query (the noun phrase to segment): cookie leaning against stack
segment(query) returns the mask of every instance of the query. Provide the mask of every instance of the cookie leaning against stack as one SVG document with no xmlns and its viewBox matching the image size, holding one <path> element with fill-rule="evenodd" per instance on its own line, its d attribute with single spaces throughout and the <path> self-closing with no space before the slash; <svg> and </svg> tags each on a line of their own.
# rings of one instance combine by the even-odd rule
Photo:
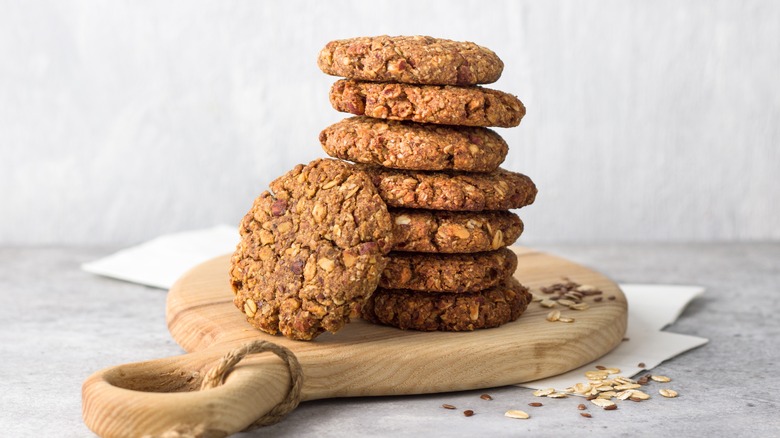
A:
<svg viewBox="0 0 780 438">
<path fill-rule="evenodd" d="M 458 331 L 492 327 L 517 319 L 530 302 L 530 293 L 512 277 L 517 262 L 515 254 L 504 247 L 511 245 L 524 229 L 521 220 L 509 210 L 532 204 L 537 190 L 529 177 L 499 168 L 509 150 L 505 141 L 487 126 L 516 127 L 526 112 L 523 104 L 512 94 L 477 86 L 498 80 L 504 65 L 493 52 L 476 44 L 424 37 L 395 37 L 381 36 L 332 41 L 319 53 L 318 66 L 327 74 L 345 77 L 332 85 L 329 98 L 334 109 L 356 115 L 326 128 L 320 135 L 321 144 L 328 155 L 358 163 L 357 169 L 369 176 L 388 207 L 394 223 L 394 246 L 377 290 L 363 306 L 364 319 L 405 329 Z"/>
</svg>

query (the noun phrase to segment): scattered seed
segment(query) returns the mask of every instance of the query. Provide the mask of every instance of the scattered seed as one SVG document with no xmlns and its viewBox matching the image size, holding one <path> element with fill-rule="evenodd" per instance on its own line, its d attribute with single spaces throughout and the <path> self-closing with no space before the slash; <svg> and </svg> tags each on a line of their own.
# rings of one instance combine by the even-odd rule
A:
<svg viewBox="0 0 780 438">
<path fill-rule="evenodd" d="M 597 365 L 595 368 L 599 370 L 603 370 L 602 371 L 607 369 L 608 368 L 602 365 Z"/>
<path fill-rule="evenodd" d="M 608 297 L 608 300 L 612 301 L 616 299 L 617 298 L 613 295 L 612 295 Z"/>
<path fill-rule="evenodd" d="M 614 404 L 606 406 L 602 409 L 607 410 L 615 410 L 619 407 L 617 405 L 613 403 Z"/>
<path fill-rule="evenodd" d="M 453 410 L 457 408 L 456 407 L 452 405 L 448 404 L 443 404 L 441 407 L 445 409 Z"/>
<path fill-rule="evenodd" d="M 643 401 L 643 399 L 635 396 L 632 396 L 627 399 L 635 402 L 639 402 Z"/>
<path fill-rule="evenodd" d="M 584 404 L 580 403 L 577 407 L 578 410 L 586 410 L 587 408 L 588 407 Z"/>
<path fill-rule="evenodd" d="M 590 396 L 586 397 L 586 400 L 593 401 L 591 400 L 597 399 L 597 395 L 588 395 Z"/>
<path fill-rule="evenodd" d="M 466 410 L 462 413 L 467 417 L 470 417 L 474 415 L 474 411 L 472 410 Z"/>
<path fill-rule="evenodd" d="M 560 318 L 561 313 L 557 310 L 552 310 L 554 311 L 549 312 L 546 317 L 547 321 L 552 322 L 558 321 Z"/>
<path fill-rule="evenodd" d="M 628 341 L 631 339 L 627 337 L 625 337 L 621 340 L 624 342 Z"/>
<path fill-rule="evenodd" d="M 510 410 L 505 412 L 505 416 L 510 418 L 519 419 L 526 419 L 531 418 L 529 414 L 523 411 L 519 410 Z"/>
<path fill-rule="evenodd" d="M 645 368 L 646 364 L 643 362 L 639 362 L 637 366 L 640 368 Z"/>
<path fill-rule="evenodd" d="M 650 378 L 654 381 L 662 383 L 666 383 L 671 381 L 671 378 L 667 377 L 668 376 L 656 375 L 652 375 Z"/>
<path fill-rule="evenodd" d="M 599 296 L 598 296 L 594 298 L 594 302 L 601 302 L 603 299 L 603 297 Z"/>
<path fill-rule="evenodd" d="M 676 391 L 669 389 L 661 389 L 660 391 L 659 389 L 659 394 L 667 398 L 674 398 L 678 396 L 678 394 Z"/>
<path fill-rule="evenodd" d="M 584 412 L 580 413 L 581 416 L 587 418 L 592 418 L 592 415 L 588 413 Z"/>
<path fill-rule="evenodd" d="M 641 385 L 645 385 L 648 383 L 649 379 L 649 375 L 644 375 L 637 380 L 637 383 Z"/>
<path fill-rule="evenodd" d="M 531 402 L 533 403 L 528 403 L 529 406 L 535 407 L 539 407 L 543 406 L 543 404 L 539 402 Z"/>
<path fill-rule="evenodd" d="M 491 396 L 488 394 L 482 394 L 480 397 L 481 399 L 486 400 L 493 400 L 492 396 Z"/>
</svg>

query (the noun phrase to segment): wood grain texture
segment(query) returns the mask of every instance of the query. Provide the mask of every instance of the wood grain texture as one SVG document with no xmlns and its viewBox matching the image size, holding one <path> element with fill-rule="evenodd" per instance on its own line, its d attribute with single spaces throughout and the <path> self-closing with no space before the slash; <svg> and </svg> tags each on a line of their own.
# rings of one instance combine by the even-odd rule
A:
<svg viewBox="0 0 780 438">
<path fill-rule="evenodd" d="M 169 292 L 167 309 L 168 323 L 172 336 L 189 354 L 177 357 L 121 366 L 98 372 L 84 383 L 84 419 L 91 429 L 104 436 L 132 436 L 141 432 L 159 434 L 171 429 L 207 431 L 215 436 L 240 430 L 280 400 L 285 394 L 288 374 L 278 357 L 263 354 L 247 359 L 226 379 L 225 385 L 214 390 L 196 392 L 202 375 L 226 352 L 248 340 L 263 339 L 285 346 L 295 352 L 302 366 L 304 375 L 303 400 L 333 397 L 430 393 L 492 387 L 523 382 L 561 373 L 596 359 L 620 343 L 625 332 L 627 315 L 625 297 L 612 281 L 592 270 L 557 257 L 527 249 L 518 249 L 519 261 L 515 276 L 531 289 L 557 282 L 564 276 L 581 284 L 590 284 L 617 298 L 596 303 L 587 311 L 563 311 L 576 319 L 574 323 L 551 323 L 544 319 L 548 311 L 534 302 L 518 321 L 493 329 L 456 333 L 406 331 L 355 321 L 336 334 L 323 334 L 312 342 L 302 342 L 265 334 L 252 328 L 234 306 L 227 275 L 228 257 L 224 256 L 200 265 L 181 278 Z"/>
</svg>

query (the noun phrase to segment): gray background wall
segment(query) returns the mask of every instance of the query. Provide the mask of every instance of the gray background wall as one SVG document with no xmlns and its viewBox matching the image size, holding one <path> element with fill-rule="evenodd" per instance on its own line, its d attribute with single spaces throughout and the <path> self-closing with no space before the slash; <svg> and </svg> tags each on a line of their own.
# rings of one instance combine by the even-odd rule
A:
<svg viewBox="0 0 780 438">
<path fill-rule="evenodd" d="M 280 1 L 0 1 L 0 244 L 128 244 L 169 232 L 237 221 L 268 182 L 294 165 L 323 155 L 316 137 L 322 128 L 346 116 L 331 109 L 326 94 L 334 79 L 319 72 L 314 57 L 329 39 L 378 34 L 423 34 L 476 42 L 496 50 L 506 63 L 504 76 L 493 87 L 519 95 L 529 110 L 519 129 L 499 130 L 511 146 L 505 167 L 531 175 L 541 189 L 537 204 L 520 211 L 527 225 L 525 242 L 578 241 L 680 241 L 780 239 L 780 2 L 772 1 Z"/>
</svg>

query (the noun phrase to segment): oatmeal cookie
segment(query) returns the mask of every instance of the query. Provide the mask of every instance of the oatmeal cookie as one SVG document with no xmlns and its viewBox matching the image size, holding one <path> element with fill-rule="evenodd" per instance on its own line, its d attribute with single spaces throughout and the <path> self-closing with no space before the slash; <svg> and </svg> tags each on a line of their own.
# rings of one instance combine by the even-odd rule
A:
<svg viewBox="0 0 780 438">
<path fill-rule="evenodd" d="M 480 212 L 457 212 L 411 209 L 390 209 L 394 227 L 394 251 L 405 251 L 435 253 L 470 253 L 494 250 L 510 245 L 520 236 L 523 230 L 523 223 L 516 214 L 506 211 Z"/>
<path fill-rule="evenodd" d="M 388 256 L 389 260 L 380 280 L 379 286 L 388 289 L 407 289 L 420 291 L 461 293 L 478 291 L 497 286 L 513 274 L 517 266 L 517 255 L 507 247 L 494 251 L 469 254 L 431 254 L 400 252 L 391 252 Z"/>
<path fill-rule="evenodd" d="M 330 92 L 330 101 L 334 109 L 343 112 L 383 119 L 408 120 L 416 122 L 465 126 L 480 126 L 513 127 L 519 124 L 526 111 L 521 101 L 513 95 L 492 89 L 477 86 L 471 87 L 458 87 L 443 85 L 410 85 L 394 83 L 377 83 L 348 80 L 340 80 L 332 85 Z"/>
<path fill-rule="evenodd" d="M 371 322 L 384 324 L 402 329 L 410 329 L 424 331 L 468 331 L 478 329 L 495 327 L 515 320 L 524 312 L 533 297 L 516 279 L 510 278 L 503 284 L 483 291 L 459 294 L 447 293 L 437 293 L 379 288 L 362 307 L 363 317 Z"/>
<path fill-rule="evenodd" d="M 381 197 L 390 207 L 399 207 L 456 211 L 475 211 L 516 209 L 533 203 L 537 193 L 537 188 L 529 177 L 522 174 L 500 169 L 490 173 L 440 172 L 405 171 L 366 165 L 356 165 L 368 174 L 378 189 Z"/>
<path fill-rule="evenodd" d="M 306 165 L 299 165 L 270 184 L 271 192 L 265 191 L 258 197 L 240 224 L 241 240 L 231 260 L 230 278 L 235 295 L 234 302 L 254 327 L 271 334 L 281 333 L 290 338 L 301 340 L 311 340 L 323 331 L 337 332 L 348 321 L 351 308 L 360 304 L 375 290 L 386 261 L 385 255 L 391 247 L 392 221 L 386 207 L 368 177 L 348 163 L 321 158 Z"/>
<path fill-rule="evenodd" d="M 504 64 L 493 51 L 471 42 L 460 42 L 423 36 L 378 36 L 374 37 L 362 37 L 331 41 L 320 51 L 317 62 L 320 69 L 326 74 L 354 79 L 379 82 L 396 82 L 413 84 L 468 85 L 491 83 L 497 81 L 503 70 Z"/>
<path fill-rule="evenodd" d="M 496 133 L 490 129 L 478 127 L 462 127 L 379 120 L 363 116 L 345 119 L 323 130 L 319 137 L 321 144 L 328 155 L 339 158 L 360 163 L 371 164 L 392 168 L 414 170 L 453 170 L 479 172 L 490 172 L 496 170 L 506 157 L 508 150 L 507 143 Z"/>
</svg>

